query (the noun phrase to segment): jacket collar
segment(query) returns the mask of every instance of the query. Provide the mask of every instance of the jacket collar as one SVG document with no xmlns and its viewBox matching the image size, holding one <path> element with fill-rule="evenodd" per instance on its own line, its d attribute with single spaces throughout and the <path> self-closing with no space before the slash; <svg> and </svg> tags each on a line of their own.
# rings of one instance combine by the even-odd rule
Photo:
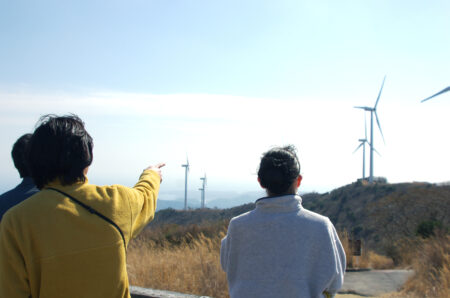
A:
<svg viewBox="0 0 450 298">
<path fill-rule="evenodd" d="M 284 196 L 269 197 L 265 197 L 261 198 L 256 201 L 256 209 L 263 212 L 285 212 L 298 211 L 303 208 L 301 204 L 303 199 L 298 195 L 282 195 Z"/>
<path fill-rule="evenodd" d="M 45 189 L 50 187 L 62 190 L 71 190 L 76 189 L 84 185 L 88 184 L 88 179 L 85 175 L 85 180 L 84 182 L 80 181 L 78 181 L 72 184 L 68 185 L 64 185 L 62 184 L 60 179 L 58 178 L 57 178 L 45 185 L 42 189 Z"/>
</svg>

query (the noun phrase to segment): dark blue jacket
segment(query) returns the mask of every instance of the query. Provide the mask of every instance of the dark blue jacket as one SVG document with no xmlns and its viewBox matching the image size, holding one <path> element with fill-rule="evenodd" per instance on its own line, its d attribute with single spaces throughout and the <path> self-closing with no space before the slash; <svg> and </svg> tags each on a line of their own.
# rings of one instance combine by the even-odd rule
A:
<svg viewBox="0 0 450 298">
<path fill-rule="evenodd" d="M 4 194 L 0 195 L 0 221 L 7 210 L 39 191 L 36 187 L 31 177 L 25 177 L 21 183 L 13 189 L 4 193 Z"/>
</svg>

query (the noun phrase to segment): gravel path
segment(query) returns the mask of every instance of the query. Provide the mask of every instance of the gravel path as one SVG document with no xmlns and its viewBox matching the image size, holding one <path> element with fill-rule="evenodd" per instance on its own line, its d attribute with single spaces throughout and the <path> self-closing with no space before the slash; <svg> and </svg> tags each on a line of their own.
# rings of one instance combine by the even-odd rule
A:
<svg viewBox="0 0 450 298">
<path fill-rule="evenodd" d="M 344 280 L 344 284 L 342 288 L 339 292 L 342 293 L 346 293 L 357 294 L 363 296 L 378 296 L 386 293 L 398 291 L 408 278 L 413 274 L 413 270 L 371 270 L 367 271 L 346 272 Z"/>
</svg>

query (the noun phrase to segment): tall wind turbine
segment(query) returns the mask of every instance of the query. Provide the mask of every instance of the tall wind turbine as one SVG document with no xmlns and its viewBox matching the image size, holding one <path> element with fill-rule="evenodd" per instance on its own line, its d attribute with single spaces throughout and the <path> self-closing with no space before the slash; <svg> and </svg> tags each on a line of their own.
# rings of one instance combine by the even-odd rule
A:
<svg viewBox="0 0 450 298">
<path fill-rule="evenodd" d="M 203 175 L 205 176 L 199 179 L 202 180 L 202 188 L 198 189 L 201 191 L 201 208 L 205 208 L 205 193 L 207 180 L 206 178 L 206 174 Z"/>
<path fill-rule="evenodd" d="M 184 206 L 184 210 L 187 210 L 187 183 L 189 168 L 190 167 L 189 162 L 187 157 L 187 159 L 186 164 L 182 165 L 182 167 L 185 167 L 185 189 Z"/>
<path fill-rule="evenodd" d="M 355 108 L 362 109 L 365 111 L 369 111 L 371 116 L 370 119 L 370 143 L 369 141 L 370 149 L 370 171 L 369 182 L 373 184 L 373 162 L 374 142 L 373 119 L 375 115 L 375 118 L 382 137 L 384 142 L 384 137 L 381 128 L 376 110 L 381 95 L 385 80 L 386 76 L 385 76 L 382 83 L 376 102 L 374 106 L 375 107 L 359 106 L 355 106 Z"/>
<path fill-rule="evenodd" d="M 355 153 L 358 149 L 362 147 L 363 149 L 363 154 L 362 173 L 362 179 L 364 180 L 366 179 L 365 172 L 365 161 L 366 159 L 365 154 L 366 150 L 365 147 L 366 143 L 370 145 L 367 139 L 367 127 L 365 113 L 364 115 L 365 133 L 365 138 L 363 139 L 359 139 L 360 145 L 355 149 L 353 153 Z"/>
<path fill-rule="evenodd" d="M 433 95 L 427 98 L 422 100 L 421 102 L 424 102 L 430 99 L 439 95 L 447 92 L 450 91 L 450 86 Z"/>
</svg>

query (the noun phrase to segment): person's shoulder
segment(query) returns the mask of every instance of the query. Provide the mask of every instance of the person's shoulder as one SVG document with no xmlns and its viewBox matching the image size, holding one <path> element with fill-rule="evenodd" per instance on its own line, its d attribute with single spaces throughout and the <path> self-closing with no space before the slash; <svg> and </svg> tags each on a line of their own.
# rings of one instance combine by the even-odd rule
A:
<svg viewBox="0 0 450 298">
<path fill-rule="evenodd" d="M 16 188 L 12 188 L 14 189 L 11 189 L 1 194 L 0 195 L 0 204 L 2 200 L 5 200 L 10 197 L 14 194 Z"/>
<path fill-rule="evenodd" d="M 0 195 L 0 200 L 5 200 L 16 197 L 17 195 L 22 193 L 23 192 L 20 188 L 22 184 L 23 183 L 20 183 L 13 188 L 1 194 Z"/>
<path fill-rule="evenodd" d="M 95 204 L 102 204 L 109 203 L 113 202 L 117 207 L 123 204 L 128 205 L 130 202 L 133 203 L 135 195 L 132 188 L 121 184 L 103 185 L 88 184 L 83 186 L 80 190 L 80 194 L 84 197 L 90 202 L 95 202 Z"/>
<path fill-rule="evenodd" d="M 230 224 L 237 225 L 244 224 L 249 221 L 251 221 L 254 215 L 255 211 L 256 210 L 250 210 L 250 211 L 243 213 L 234 217 L 230 220 Z"/>
<path fill-rule="evenodd" d="M 8 208 L 1 219 L 2 226 L 6 222 L 14 221 L 14 219 L 26 219 L 37 212 L 42 205 L 38 198 L 39 192 L 37 192 L 29 197 Z"/>
<path fill-rule="evenodd" d="M 121 184 L 101 185 L 91 184 L 85 183 L 79 190 L 84 192 L 87 195 L 92 195 L 96 193 L 97 193 L 103 196 L 110 196 L 115 194 L 118 192 L 125 192 L 130 188 Z"/>
<path fill-rule="evenodd" d="M 327 226 L 331 224 L 331 222 L 329 218 L 325 216 L 307 209 L 303 208 L 301 214 L 304 218 L 312 223 L 318 224 L 319 225 L 323 225 Z"/>
</svg>

